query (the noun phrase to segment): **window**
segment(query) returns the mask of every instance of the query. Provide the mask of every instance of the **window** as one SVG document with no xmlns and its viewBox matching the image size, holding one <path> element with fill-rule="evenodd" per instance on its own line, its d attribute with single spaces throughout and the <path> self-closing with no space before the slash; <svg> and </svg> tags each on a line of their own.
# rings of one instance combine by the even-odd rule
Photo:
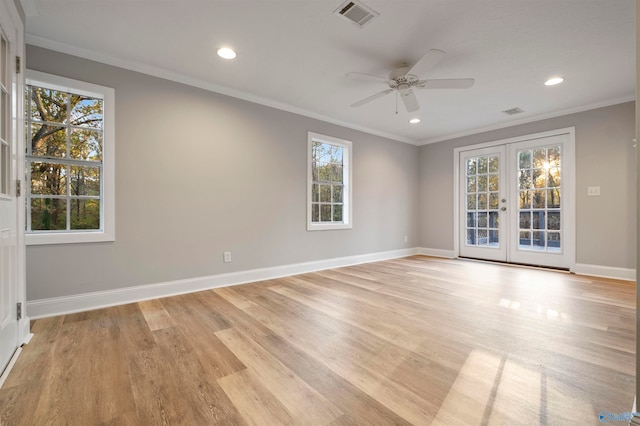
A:
<svg viewBox="0 0 640 426">
<path fill-rule="evenodd" d="M 26 183 L 25 187 L 27 244 L 74 243 L 114 240 L 114 93 L 113 89 L 28 70 L 25 98 L 26 136 Z"/>
<path fill-rule="evenodd" d="M 309 162 L 308 171 L 307 230 L 352 229 L 351 216 L 351 150 L 352 144 L 348 141 L 309 132 L 308 137 Z"/>
</svg>

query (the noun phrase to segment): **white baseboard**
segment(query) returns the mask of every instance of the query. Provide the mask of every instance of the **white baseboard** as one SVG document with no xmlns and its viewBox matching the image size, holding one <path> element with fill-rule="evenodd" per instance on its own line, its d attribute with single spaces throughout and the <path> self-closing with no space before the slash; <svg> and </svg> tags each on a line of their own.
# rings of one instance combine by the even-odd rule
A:
<svg viewBox="0 0 640 426">
<path fill-rule="evenodd" d="M 79 312 L 164 297 L 259 281 L 327 269 L 391 259 L 420 254 L 420 250 L 416 248 L 411 248 L 383 252 L 337 258 L 251 270 L 180 280 L 123 288 L 119 289 L 37 300 L 27 301 L 27 311 L 30 318 L 34 319 Z"/>
<path fill-rule="evenodd" d="M 632 281 L 636 281 L 636 270 L 627 268 L 611 267 L 598 265 L 582 264 L 576 264 L 573 272 L 577 273 L 576 274 L 615 279 Z"/>
<path fill-rule="evenodd" d="M 437 257 L 445 258 L 449 258 L 451 259 L 456 257 L 454 251 L 452 250 L 448 250 L 428 248 L 421 247 L 419 248 L 418 249 L 418 253 L 423 255 Z"/>
</svg>

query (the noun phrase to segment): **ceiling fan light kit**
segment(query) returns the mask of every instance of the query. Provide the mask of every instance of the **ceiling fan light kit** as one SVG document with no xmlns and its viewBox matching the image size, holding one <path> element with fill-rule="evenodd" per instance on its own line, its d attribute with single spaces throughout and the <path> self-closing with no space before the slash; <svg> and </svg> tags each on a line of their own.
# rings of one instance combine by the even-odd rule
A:
<svg viewBox="0 0 640 426">
<path fill-rule="evenodd" d="M 413 89 L 461 89 L 470 88 L 474 83 L 474 79 L 470 78 L 440 79 L 422 79 L 426 73 L 438 64 L 446 54 L 444 51 L 437 49 L 431 49 L 415 64 L 411 67 L 402 65 L 391 72 L 388 79 L 368 74 L 356 72 L 347 73 L 347 77 L 378 82 L 386 84 L 389 88 L 352 104 L 351 107 L 358 107 L 388 94 L 394 91 L 398 93 L 408 113 L 417 111 L 420 107 L 418 100 Z"/>
</svg>

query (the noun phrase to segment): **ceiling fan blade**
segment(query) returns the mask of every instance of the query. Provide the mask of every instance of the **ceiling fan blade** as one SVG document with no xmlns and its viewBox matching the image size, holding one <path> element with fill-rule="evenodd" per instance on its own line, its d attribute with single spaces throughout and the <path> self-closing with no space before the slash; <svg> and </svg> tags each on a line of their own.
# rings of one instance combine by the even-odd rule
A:
<svg viewBox="0 0 640 426">
<path fill-rule="evenodd" d="M 416 96 L 414 92 L 410 89 L 400 92 L 401 98 L 407 111 L 408 112 L 413 112 L 419 110 L 419 104 Z"/>
<path fill-rule="evenodd" d="M 384 96 L 392 92 L 394 90 L 392 89 L 388 89 L 383 91 L 382 91 L 370 96 L 355 103 L 351 104 L 351 107 L 358 107 L 367 103 L 374 100 Z"/>
<path fill-rule="evenodd" d="M 389 79 L 382 77 L 381 77 L 369 74 L 357 72 L 350 72 L 346 74 L 347 78 L 367 81 L 371 81 L 387 83 Z"/>
<path fill-rule="evenodd" d="M 426 80 L 419 82 L 414 87 L 421 89 L 464 89 L 469 88 L 473 86 L 475 81 L 473 78 L 459 78 L 457 79 L 438 79 Z"/>
<path fill-rule="evenodd" d="M 437 49 L 430 49 L 406 74 L 411 74 L 420 77 L 425 74 L 438 63 L 442 60 L 446 53 L 444 51 Z"/>
</svg>

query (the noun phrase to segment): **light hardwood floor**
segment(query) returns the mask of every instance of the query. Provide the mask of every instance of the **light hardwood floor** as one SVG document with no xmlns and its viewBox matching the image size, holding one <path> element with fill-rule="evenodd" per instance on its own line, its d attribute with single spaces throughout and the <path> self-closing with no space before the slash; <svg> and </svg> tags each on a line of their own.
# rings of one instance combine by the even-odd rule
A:
<svg viewBox="0 0 640 426">
<path fill-rule="evenodd" d="M 1 425 L 71 424 L 76 425 L 245 424 L 366 425 L 400 424 L 437 425 L 597 425 L 599 412 L 624 413 L 632 410 L 635 385 L 635 284 L 526 268 L 418 256 L 343 268 L 33 321 L 34 338 L 25 348 L 0 393 Z"/>
</svg>

